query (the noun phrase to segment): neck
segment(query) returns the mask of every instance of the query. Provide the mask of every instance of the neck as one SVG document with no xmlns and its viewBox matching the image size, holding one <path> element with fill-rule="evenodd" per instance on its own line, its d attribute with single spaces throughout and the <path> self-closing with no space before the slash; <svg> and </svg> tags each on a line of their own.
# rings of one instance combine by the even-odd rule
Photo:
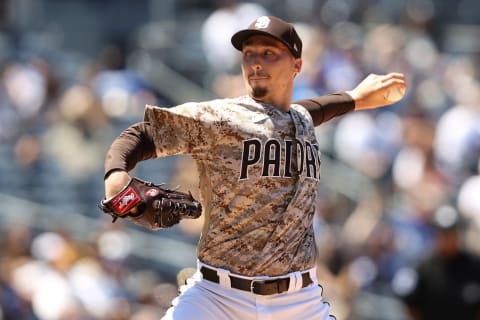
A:
<svg viewBox="0 0 480 320">
<path fill-rule="evenodd" d="M 277 91 L 278 95 L 268 94 L 262 97 L 256 97 L 252 94 L 249 95 L 258 102 L 265 103 L 271 105 L 276 108 L 287 113 L 290 109 L 291 101 L 293 93 L 292 88 L 283 88 L 282 91 Z M 274 92 L 269 92 L 272 93 Z"/>
<path fill-rule="evenodd" d="M 268 104 L 282 111 L 287 112 L 290 110 L 290 104 L 291 104 L 290 100 L 285 101 L 283 102 L 277 101 L 270 99 L 264 99 L 252 97 L 251 98 L 260 103 L 263 103 Z"/>
</svg>

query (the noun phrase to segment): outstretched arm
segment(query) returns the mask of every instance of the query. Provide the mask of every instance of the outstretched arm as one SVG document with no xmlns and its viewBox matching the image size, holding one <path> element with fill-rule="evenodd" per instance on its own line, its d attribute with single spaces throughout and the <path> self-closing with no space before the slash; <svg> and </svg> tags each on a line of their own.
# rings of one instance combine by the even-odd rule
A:
<svg viewBox="0 0 480 320">
<path fill-rule="evenodd" d="M 349 91 L 336 93 L 332 94 L 293 102 L 303 106 L 309 111 L 313 119 L 314 125 L 317 126 L 335 117 L 354 110 L 362 110 L 383 107 L 397 102 L 403 98 L 406 88 L 406 83 L 404 75 L 400 73 L 391 73 L 384 75 L 370 74 L 353 89 Z M 388 94 L 398 89 L 399 95 Z"/>
</svg>

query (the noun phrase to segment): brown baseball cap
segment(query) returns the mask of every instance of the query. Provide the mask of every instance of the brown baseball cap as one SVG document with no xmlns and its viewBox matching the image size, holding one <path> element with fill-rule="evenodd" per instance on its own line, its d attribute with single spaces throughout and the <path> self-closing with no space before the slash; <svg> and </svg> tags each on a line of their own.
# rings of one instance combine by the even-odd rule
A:
<svg viewBox="0 0 480 320">
<path fill-rule="evenodd" d="M 295 58 L 300 58 L 302 51 L 302 42 L 293 25 L 279 18 L 272 16 L 263 16 L 260 17 L 250 24 L 248 28 L 237 32 L 231 37 L 231 42 L 235 48 L 241 51 L 245 40 L 254 35 L 264 35 L 272 37 L 280 41 L 286 45 Z"/>
</svg>

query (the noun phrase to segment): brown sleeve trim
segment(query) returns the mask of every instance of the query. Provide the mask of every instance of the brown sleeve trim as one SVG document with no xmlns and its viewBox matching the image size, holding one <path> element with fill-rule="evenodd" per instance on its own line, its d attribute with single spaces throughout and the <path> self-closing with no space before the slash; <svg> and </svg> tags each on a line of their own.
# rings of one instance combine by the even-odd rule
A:
<svg viewBox="0 0 480 320">
<path fill-rule="evenodd" d="M 309 99 L 300 100 L 293 103 L 299 104 L 303 106 L 308 110 L 312 117 L 314 125 L 317 126 L 333 118 L 354 110 L 355 106 L 355 101 L 345 92 L 339 92 L 331 94 L 317 97 Z"/>
<path fill-rule="evenodd" d="M 106 179 L 110 173 L 116 170 L 129 171 L 133 169 L 138 162 L 156 157 L 156 149 L 153 136 L 152 127 L 148 122 L 140 122 L 131 126 L 122 132 L 114 141 L 107 152 L 104 166 L 105 170 L 104 178 Z"/>
</svg>

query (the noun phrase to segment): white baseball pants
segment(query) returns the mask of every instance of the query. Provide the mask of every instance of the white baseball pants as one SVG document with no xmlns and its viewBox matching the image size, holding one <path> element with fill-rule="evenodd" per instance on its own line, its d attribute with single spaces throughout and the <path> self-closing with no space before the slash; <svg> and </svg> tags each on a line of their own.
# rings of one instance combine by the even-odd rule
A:
<svg viewBox="0 0 480 320">
<path fill-rule="evenodd" d="M 227 281 L 222 281 L 226 275 L 220 276 L 220 284 L 202 279 L 202 275 L 199 270 L 203 264 L 198 262 L 197 272 L 187 280 L 187 284 L 181 287 L 179 296 L 172 301 L 172 305 L 167 311 L 162 320 L 268 320 L 331 320 L 336 318 L 329 314 L 330 305 L 322 300 L 322 289 L 318 284 L 316 276 L 316 268 L 309 270 L 313 283 L 305 288 L 291 285 L 287 292 L 271 295 L 258 295 L 246 291 L 230 288 Z M 290 284 L 295 283 L 292 273 Z M 215 268 L 208 266 L 211 270 Z M 249 279 L 253 278 L 243 277 Z"/>
</svg>

